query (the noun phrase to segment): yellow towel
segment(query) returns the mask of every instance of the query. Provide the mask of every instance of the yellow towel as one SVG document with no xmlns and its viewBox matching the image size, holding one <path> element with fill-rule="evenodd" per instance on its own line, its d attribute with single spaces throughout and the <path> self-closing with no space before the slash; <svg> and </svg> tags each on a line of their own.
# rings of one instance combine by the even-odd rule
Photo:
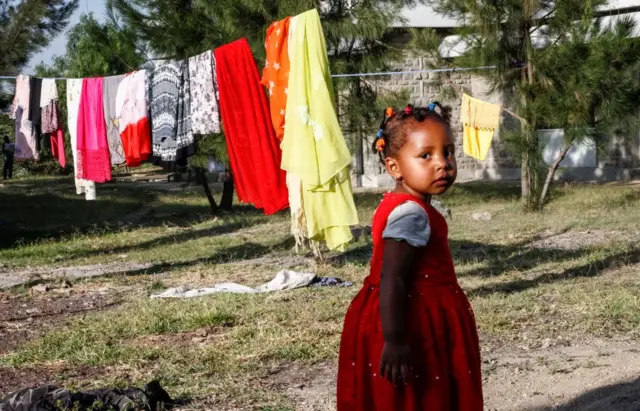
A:
<svg viewBox="0 0 640 411">
<path fill-rule="evenodd" d="M 282 144 L 283 155 L 282 168 L 300 180 L 302 189 L 302 205 L 307 228 L 307 238 L 316 241 L 325 240 L 330 249 L 340 249 L 353 238 L 349 227 L 359 223 L 353 197 L 349 169 L 351 162 L 351 156 L 339 125 L 334 104 L 334 96 L 325 41 L 318 13 L 315 9 L 295 17 L 290 27 L 290 72 L 284 136 Z"/>
<path fill-rule="evenodd" d="M 463 125 L 463 147 L 465 154 L 480 160 L 484 160 L 489 150 L 495 131 L 499 128 L 500 120 L 501 106 L 499 105 L 488 103 L 465 94 L 464 93 L 461 108 L 461 121 Z"/>
</svg>

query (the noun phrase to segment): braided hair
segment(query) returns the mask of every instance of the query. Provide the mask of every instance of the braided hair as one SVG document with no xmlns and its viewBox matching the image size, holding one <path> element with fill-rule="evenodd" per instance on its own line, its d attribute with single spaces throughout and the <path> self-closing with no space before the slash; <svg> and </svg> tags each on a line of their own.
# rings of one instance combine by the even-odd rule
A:
<svg viewBox="0 0 640 411">
<path fill-rule="evenodd" d="M 438 121 L 450 128 L 451 112 L 450 106 L 443 106 L 438 102 L 432 102 L 426 107 L 416 107 L 409 105 L 403 110 L 396 113 L 392 107 L 386 109 L 375 140 L 372 147 L 373 151 L 379 154 L 381 162 L 384 164 L 386 157 L 393 156 L 397 153 L 406 142 L 408 126 L 414 122 L 421 123 L 428 120 Z"/>
</svg>

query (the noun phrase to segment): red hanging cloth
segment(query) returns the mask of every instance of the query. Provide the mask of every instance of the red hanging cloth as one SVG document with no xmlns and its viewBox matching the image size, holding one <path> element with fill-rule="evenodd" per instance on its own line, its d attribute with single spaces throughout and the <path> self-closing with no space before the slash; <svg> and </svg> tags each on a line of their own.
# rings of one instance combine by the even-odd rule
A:
<svg viewBox="0 0 640 411">
<path fill-rule="evenodd" d="M 214 50 L 220 99 L 221 114 L 230 162 L 238 197 L 241 202 L 253 204 L 257 208 L 264 209 L 265 215 L 273 214 L 288 207 L 288 194 L 286 186 L 286 174 L 280 167 L 282 154 L 273 127 L 265 91 L 261 84 L 256 64 L 246 39 L 242 39 Z"/>
</svg>

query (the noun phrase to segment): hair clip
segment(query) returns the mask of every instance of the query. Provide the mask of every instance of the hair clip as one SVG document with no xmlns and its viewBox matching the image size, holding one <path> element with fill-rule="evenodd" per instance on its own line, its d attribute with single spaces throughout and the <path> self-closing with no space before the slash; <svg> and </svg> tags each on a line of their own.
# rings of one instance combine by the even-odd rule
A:
<svg viewBox="0 0 640 411">
<path fill-rule="evenodd" d="M 412 114 L 413 110 L 413 106 L 411 105 L 407 105 L 404 110 L 404 113 L 408 115 L 411 114 Z"/>
<path fill-rule="evenodd" d="M 385 138 L 379 137 L 376 141 L 376 142 L 375 146 L 377 151 L 380 152 L 384 151 L 385 147 L 386 147 L 386 143 L 384 139 Z"/>
<path fill-rule="evenodd" d="M 376 138 L 378 138 L 378 139 L 383 137 L 383 129 L 379 129 L 377 133 Z"/>
<path fill-rule="evenodd" d="M 393 107 L 389 106 L 385 111 L 385 117 L 389 118 L 393 116 L 395 113 L 395 111 Z"/>
<path fill-rule="evenodd" d="M 436 105 L 435 103 L 430 103 L 428 106 L 428 110 L 431 111 L 435 111 Z"/>
</svg>

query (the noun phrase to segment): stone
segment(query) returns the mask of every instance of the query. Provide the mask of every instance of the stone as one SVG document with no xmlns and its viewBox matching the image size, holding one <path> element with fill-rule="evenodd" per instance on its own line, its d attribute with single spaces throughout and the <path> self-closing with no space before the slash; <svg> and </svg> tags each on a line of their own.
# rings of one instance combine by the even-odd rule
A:
<svg viewBox="0 0 640 411">
<path fill-rule="evenodd" d="M 492 220 L 492 216 L 491 213 L 487 212 L 477 212 L 472 214 L 472 219 L 475 221 L 490 221 Z"/>
<path fill-rule="evenodd" d="M 205 338 L 201 337 L 195 337 L 190 340 L 194 343 L 199 344 L 204 342 L 205 340 Z"/>
<path fill-rule="evenodd" d="M 49 289 L 48 285 L 44 284 L 38 284 L 31 288 L 32 291 L 34 292 L 41 293 L 45 293 L 49 291 Z"/>
</svg>

